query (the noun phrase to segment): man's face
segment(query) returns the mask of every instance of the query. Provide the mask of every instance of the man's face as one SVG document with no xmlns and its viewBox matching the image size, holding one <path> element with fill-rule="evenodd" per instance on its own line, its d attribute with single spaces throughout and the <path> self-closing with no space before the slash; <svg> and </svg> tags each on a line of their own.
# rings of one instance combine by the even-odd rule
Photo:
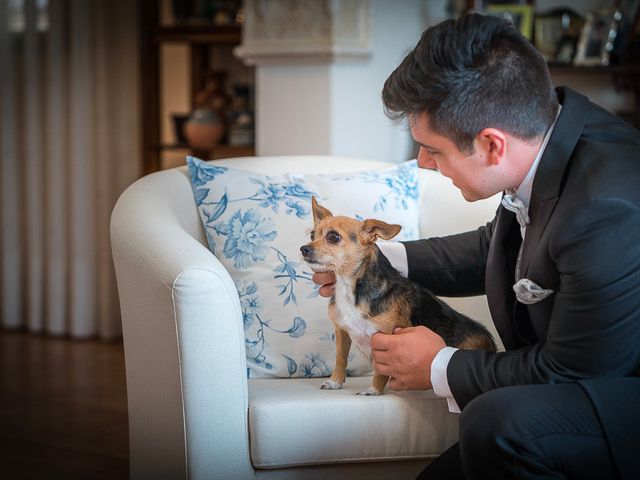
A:
<svg viewBox="0 0 640 480">
<path fill-rule="evenodd" d="M 490 197 L 498 191 L 493 185 L 491 167 L 482 148 L 474 142 L 474 153 L 466 154 L 460 151 L 450 139 L 434 132 L 431 128 L 426 114 L 422 113 L 411 118 L 411 132 L 414 139 L 419 145 L 418 164 L 422 168 L 438 169 L 441 174 L 451 179 L 454 185 L 461 190 L 463 196 L 468 202 Z"/>
</svg>

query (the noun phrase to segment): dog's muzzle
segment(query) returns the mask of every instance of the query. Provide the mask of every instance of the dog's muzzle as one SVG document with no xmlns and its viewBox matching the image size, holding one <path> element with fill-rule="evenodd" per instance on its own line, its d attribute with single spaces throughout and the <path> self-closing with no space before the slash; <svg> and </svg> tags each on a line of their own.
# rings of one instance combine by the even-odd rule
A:
<svg viewBox="0 0 640 480">
<path fill-rule="evenodd" d="M 314 251 L 313 247 L 312 247 L 308 245 L 304 245 L 300 247 L 300 249 L 301 253 L 305 260 L 311 260 L 313 257 Z"/>
</svg>

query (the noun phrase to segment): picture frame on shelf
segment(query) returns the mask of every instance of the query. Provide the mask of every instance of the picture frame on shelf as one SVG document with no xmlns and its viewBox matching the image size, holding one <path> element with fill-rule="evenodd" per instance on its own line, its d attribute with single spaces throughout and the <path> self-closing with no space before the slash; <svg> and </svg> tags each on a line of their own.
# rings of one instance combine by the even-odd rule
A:
<svg viewBox="0 0 640 480">
<path fill-rule="evenodd" d="M 536 14 L 534 24 L 534 45 L 543 55 L 548 62 L 567 63 L 572 63 L 575 54 L 576 46 L 584 22 L 584 18 L 572 9 L 563 7 L 554 9 L 546 12 Z"/>
<path fill-rule="evenodd" d="M 577 44 L 577 40 L 572 37 L 564 37 L 559 41 L 556 53 L 553 62 L 560 64 L 572 64 L 575 57 L 576 50 Z"/>
<path fill-rule="evenodd" d="M 585 23 L 581 32 L 574 61 L 574 65 L 579 66 L 608 66 L 610 63 L 611 53 L 614 47 L 615 41 L 618 31 L 618 27 L 621 16 L 619 11 L 615 9 L 609 9 L 600 11 L 592 11 L 587 13 Z"/>
<path fill-rule="evenodd" d="M 489 3 L 486 7 L 485 11 L 490 14 L 499 16 L 511 21 L 525 38 L 529 40 L 533 40 L 533 23 L 534 11 L 532 5 L 513 3 L 501 4 L 493 4 Z"/>
</svg>

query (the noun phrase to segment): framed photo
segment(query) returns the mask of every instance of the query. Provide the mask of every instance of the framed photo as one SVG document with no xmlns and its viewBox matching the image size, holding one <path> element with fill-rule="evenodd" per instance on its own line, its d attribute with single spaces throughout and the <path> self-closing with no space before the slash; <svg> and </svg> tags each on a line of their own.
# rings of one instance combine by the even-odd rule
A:
<svg viewBox="0 0 640 480">
<path fill-rule="evenodd" d="M 594 11 L 587 14 L 586 20 L 580 36 L 574 61 L 574 65 L 591 66 L 604 66 L 609 65 L 611 53 L 614 47 L 615 40 L 618 32 L 618 26 L 621 16 L 619 10 L 607 10 L 598 12 Z"/>
<path fill-rule="evenodd" d="M 519 4 L 491 4 L 487 5 L 486 10 L 487 13 L 500 16 L 509 20 L 515 25 L 525 38 L 532 40 L 533 26 L 533 6 L 529 5 Z"/>
<path fill-rule="evenodd" d="M 584 23 L 584 18 L 570 8 L 557 8 L 544 13 L 540 13 L 535 16 L 534 43 L 548 62 L 572 63 L 574 57 L 576 45 L 582 28 Z"/>
<path fill-rule="evenodd" d="M 563 37 L 558 44 L 556 53 L 553 61 L 563 64 L 571 64 L 575 56 L 577 40 L 572 37 Z"/>
</svg>

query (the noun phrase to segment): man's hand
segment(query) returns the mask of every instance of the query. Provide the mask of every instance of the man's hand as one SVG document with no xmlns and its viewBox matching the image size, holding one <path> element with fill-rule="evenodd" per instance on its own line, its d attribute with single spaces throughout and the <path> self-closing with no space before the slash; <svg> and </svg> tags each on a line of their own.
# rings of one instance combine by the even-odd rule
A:
<svg viewBox="0 0 640 480">
<path fill-rule="evenodd" d="M 373 362 L 376 372 L 390 377 L 389 388 L 396 390 L 424 390 L 432 388 L 431 377 L 431 365 L 437 353 L 446 346 L 445 342 L 438 334 L 423 326 L 394 329 L 394 335 L 384 334 L 379 332 L 373 335 L 371 341 Z"/>
<path fill-rule="evenodd" d="M 335 285 L 336 277 L 333 272 L 317 272 L 312 274 L 312 278 L 313 282 L 317 284 L 322 285 L 319 290 L 320 295 L 324 297 L 330 297 L 334 296 L 335 292 Z"/>
</svg>

